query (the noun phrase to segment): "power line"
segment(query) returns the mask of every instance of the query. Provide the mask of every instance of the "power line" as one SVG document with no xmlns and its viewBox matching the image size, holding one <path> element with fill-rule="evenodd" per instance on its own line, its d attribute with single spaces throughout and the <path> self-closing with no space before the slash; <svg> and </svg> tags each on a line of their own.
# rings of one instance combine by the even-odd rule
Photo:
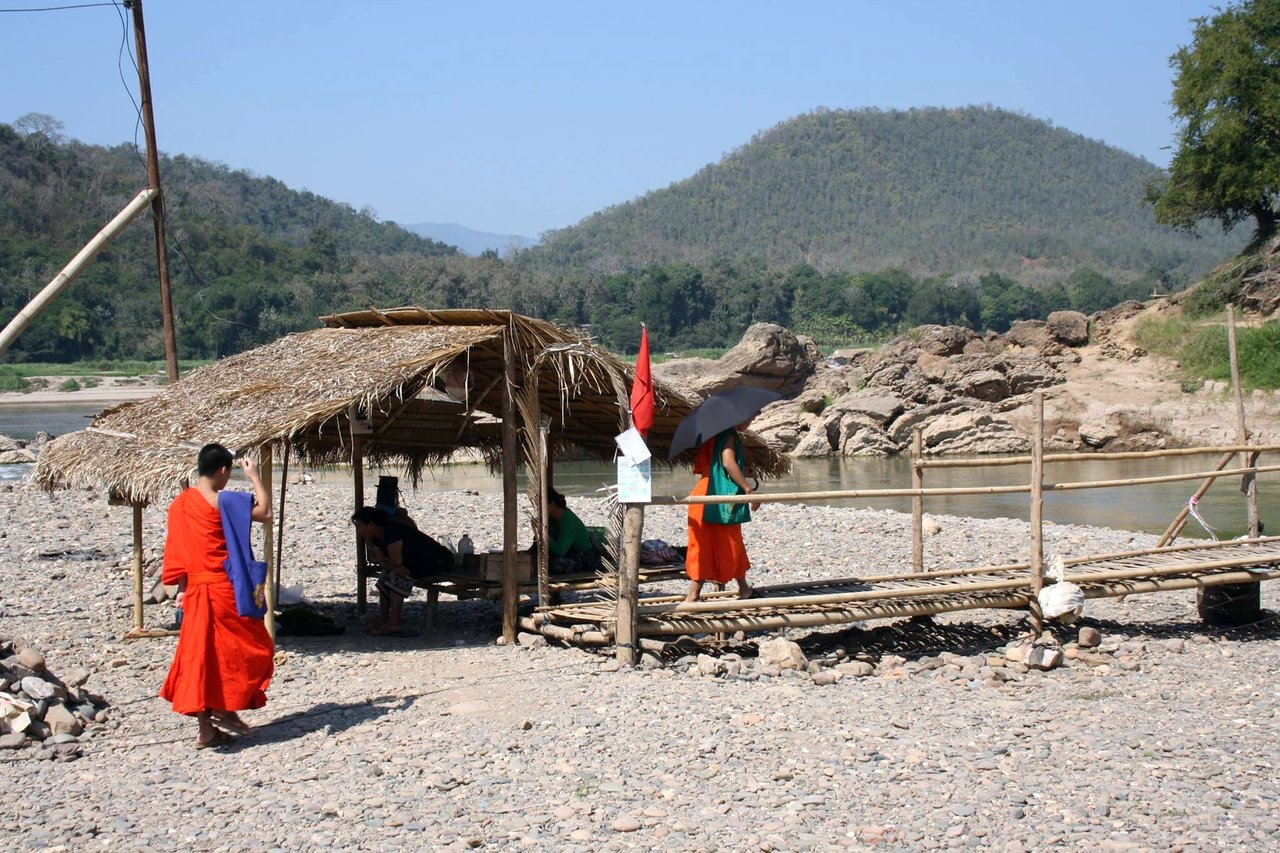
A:
<svg viewBox="0 0 1280 853">
<path fill-rule="evenodd" d="M 112 6 L 118 5 L 115 3 L 107 2 L 105 3 L 94 3 L 46 7 L 20 8 L 10 8 L 0 9 L 0 13 L 46 12 Z"/>
</svg>

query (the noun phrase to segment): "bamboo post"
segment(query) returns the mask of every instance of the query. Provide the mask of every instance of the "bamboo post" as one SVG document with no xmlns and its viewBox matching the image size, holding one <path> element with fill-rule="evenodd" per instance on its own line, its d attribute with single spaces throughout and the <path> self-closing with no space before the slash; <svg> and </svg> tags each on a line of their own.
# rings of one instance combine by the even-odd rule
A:
<svg viewBox="0 0 1280 853">
<path fill-rule="evenodd" d="M 912 496 L 912 567 L 915 572 L 923 572 L 923 494 L 917 494 Z M 917 425 L 912 429 L 912 487 L 917 490 L 924 489 L 924 472 L 921 463 L 923 443 L 921 426 Z"/>
<path fill-rule="evenodd" d="M 141 504 L 134 502 L 132 506 L 133 559 L 132 561 L 134 588 L 133 593 L 134 617 L 134 628 L 135 632 L 141 632 L 144 626 L 143 581 L 143 550 L 142 545 L 143 509 Z"/>
<path fill-rule="evenodd" d="M 354 495 L 354 507 L 353 512 L 359 510 L 364 504 L 364 482 L 363 437 L 353 434 L 351 438 L 352 444 L 352 468 Z M 360 537 L 355 534 L 357 594 L 357 612 L 363 614 L 367 611 L 366 558 L 366 550 Z"/>
<path fill-rule="evenodd" d="M 548 457 L 548 443 L 549 423 L 545 418 L 539 418 L 536 468 L 540 473 L 539 492 L 537 573 L 538 593 L 538 601 L 541 606 L 548 606 L 551 602 L 549 575 L 549 524 L 547 514 L 551 472 Z"/>
<path fill-rule="evenodd" d="M 0 334 L 0 354 L 3 354 L 54 298 L 61 294 L 109 243 L 132 222 L 158 194 L 157 190 L 149 188 L 142 191 L 87 243 L 59 273 L 23 308 L 13 317 Z"/>
<path fill-rule="evenodd" d="M 281 583 L 284 527 L 285 519 L 285 504 L 289 474 L 290 450 L 290 445 L 286 442 L 284 449 L 281 479 L 279 505 L 279 512 L 276 522 L 276 562 L 273 583 L 276 598 L 278 602 Z"/>
<path fill-rule="evenodd" d="M 1230 367 L 1235 407 L 1238 441 L 1243 445 L 1248 443 L 1249 435 L 1246 425 L 1243 392 L 1240 379 L 1234 305 L 1227 305 L 1227 318 Z M 1255 474 L 1250 473 L 1242 476 L 1240 491 L 1246 495 L 1247 513 L 1249 536 L 1255 539 L 1259 534 L 1259 517 Z M 1245 467 L 1254 467 L 1258 453 L 1252 452 L 1245 455 Z"/>
<path fill-rule="evenodd" d="M 1030 569 L 1032 577 L 1032 596 L 1037 596 L 1044 584 L 1043 549 L 1043 506 L 1044 432 L 1044 397 L 1042 391 L 1035 391 L 1032 398 L 1032 407 L 1034 420 L 1032 442 L 1030 526 Z M 1037 608 L 1033 608 L 1033 625 L 1038 635 L 1042 627 Z"/>
<path fill-rule="evenodd" d="M 1185 525 L 1186 520 L 1190 513 L 1191 502 L 1200 500 L 1217 479 L 1208 477 L 1197 489 L 1188 503 L 1183 505 L 1179 512 L 1157 542 L 1157 547 L 1166 546 L 1178 536 Z M 1235 451 L 1224 453 L 1213 471 L 1222 471 L 1236 455 Z"/>
<path fill-rule="evenodd" d="M 619 570 L 619 582 L 615 640 L 616 656 L 620 664 L 633 666 L 638 662 L 637 627 L 638 607 L 639 565 L 643 528 L 644 504 L 627 503 L 625 509 L 623 528 L 623 545 Z"/>
<path fill-rule="evenodd" d="M 518 592 L 517 581 L 517 487 L 516 478 L 518 461 L 515 392 L 515 345 L 512 325 L 509 320 L 503 336 L 504 378 L 502 400 L 502 441 L 504 514 L 503 518 L 504 568 L 502 583 L 503 637 L 509 644 L 516 641 Z"/>
<path fill-rule="evenodd" d="M 275 575 L 274 518 L 274 513 L 264 524 L 264 559 L 267 569 L 265 588 L 266 609 L 265 622 L 268 633 L 274 642 L 276 636 L 275 623 L 275 610 L 276 600 L 275 587 L 272 581 Z M 260 448 L 260 466 L 262 482 L 270 504 L 273 477 L 272 462 L 272 446 L 268 444 Z"/>
</svg>

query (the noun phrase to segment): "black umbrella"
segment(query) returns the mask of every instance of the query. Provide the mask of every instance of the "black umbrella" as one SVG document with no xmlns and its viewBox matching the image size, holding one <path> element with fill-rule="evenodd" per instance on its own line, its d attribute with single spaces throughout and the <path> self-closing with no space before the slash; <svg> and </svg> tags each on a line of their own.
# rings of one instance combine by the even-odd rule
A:
<svg viewBox="0 0 1280 853">
<path fill-rule="evenodd" d="M 766 405 L 780 399 L 781 395 L 775 391 L 756 387 L 739 387 L 725 392 L 708 397 L 679 423 L 673 438 L 668 458 L 673 459 L 685 450 L 697 447 L 724 431 L 750 419 Z"/>
</svg>

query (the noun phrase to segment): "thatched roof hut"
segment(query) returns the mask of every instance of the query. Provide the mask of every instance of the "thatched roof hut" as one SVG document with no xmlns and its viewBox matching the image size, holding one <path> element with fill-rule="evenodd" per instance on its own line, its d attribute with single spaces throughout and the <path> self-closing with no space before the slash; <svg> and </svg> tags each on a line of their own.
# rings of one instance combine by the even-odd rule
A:
<svg viewBox="0 0 1280 853">
<path fill-rule="evenodd" d="M 295 334 L 197 370 L 149 399 L 104 411 L 87 429 L 58 438 L 42 451 L 32 477 L 43 488 L 94 488 L 134 507 L 136 628 L 141 629 L 141 505 L 166 499 L 188 484 L 198 447 L 216 441 L 241 454 L 255 452 L 264 460 L 264 477 L 270 477 L 270 460 L 277 450 L 311 465 L 352 463 L 356 506 L 364 503 L 363 462 L 403 467 L 416 482 L 424 467 L 467 447 L 476 450 L 503 473 L 505 505 L 504 633 L 515 638 L 515 472 L 522 458 L 528 465 L 530 489 L 545 496 L 543 472 L 553 458 L 571 450 L 605 461 L 615 457 L 614 435 L 626 428 L 633 368 L 572 332 L 554 324 L 502 310 L 426 310 L 408 307 L 355 312 L 322 318 L 325 328 Z M 663 465 L 677 426 L 695 405 L 674 390 L 655 383 L 656 421 L 647 439 L 656 461 Z M 756 436 L 746 436 L 746 455 L 763 476 L 784 474 L 788 462 Z M 358 602 L 364 604 L 363 549 L 357 554 Z M 271 562 L 271 530 L 267 533 L 267 561 Z M 691 462 L 692 450 L 676 462 Z M 545 558 L 539 578 L 545 582 Z"/>
<path fill-rule="evenodd" d="M 510 329 L 515 354 L 512 377 L 522 428 L 539 414 L 549 420 L 552 456 L 572 450 L 603 460 L 614 458 L 613 436 L 627 425 L 626 400 L 634 374 L 632 367 L 560 326 L 504 311 L 399 309 L 354 312 L 322 318 L 325 328 L 295 334 L 197 370 L 149 399 L 106 410 L 85 430 L 59 437 L 41 455 L 32 479 L 45 488 L 97 488 L 129 503 L 165 500 L 187 483 L 197 447 L 215 440 L 240 453 L 265 447 L 289 445 L 293 458 L 314 465 L 351 462 L 353 434 L 361 437 L 363 458 L 376 465 L 401 466 L 416 478 L 425 466 L 443 460 L 463 448 L 477 449 L 495 466 L 501 462 L 505 330 Z M 656 461 L 664 461 L 676 426 L 695 404 L 673 390 L 655 382 L 656 420 L 648 440 Z M 753 435 L 747 439 L 747 452 L 763 475 L 781 475 L 788 462 Z"/>
</svg>

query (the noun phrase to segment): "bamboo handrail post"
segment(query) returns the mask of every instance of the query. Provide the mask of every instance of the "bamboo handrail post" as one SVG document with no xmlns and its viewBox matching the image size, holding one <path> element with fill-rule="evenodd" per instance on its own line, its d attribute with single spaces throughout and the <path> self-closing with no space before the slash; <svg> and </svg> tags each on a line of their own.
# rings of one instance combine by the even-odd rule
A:
<svg viewBox="0 0 1280 853">
<path fill-rule="evenodd" d="M 135 631 L 140 631 L 144 628 L 143 563 L 142 534 L 143 530 L 143 509 L 140 503 L 134 502 L 132 506 L 132 531 L 133 543 L 132 564 L 134 585 L 133 594 L 133 622 Z"/>
<path fill-rule="evenodd" d="M 364 478 L 363 437 L 353 433 L 351 439 L 353 486 L 353 512 L 362 508 L 364 504 Z M 356 533 L 355 537 L 356 557 L 357 600 L 357 612 L 363 614 L 367 611 L 366 556 L 365 544 Z"/>
<path fill-rule="evenodd" d="M 1241 444 L 1248 444 L 1249 438 L 1246 421 L 1239 367 L 1234 305 L 1227 305 L 1227 322 L 1230 368 L 1233 389 L 1238 439 Z M 1244 474 L 1242 478 L 1240 489 L 1246 496 L 1247 514 L 1249 534 L 1252 539 L 1259 535 L 1259 520 L 1255 474 Z M 1245 455 L 1246 467 L 1254 467 L 1258 454 L 1254 452 Z"/>
<path fill-rule="evenodd" d="M 1030 525 L 1030 566 L 1033 596 L 1038 595 L 1044 584 L 1043 549 L 1043 525 L 1044 411 L 1044 398 L 1042 390 L 1033 393 L 1032 410 L 1034 420 L 1032 442 Z M 1038 618 L 1038 609 L 1033 609 L 1032 624 L 1038 635 L 1042 627 L 1042 619 Z"/>
<path fill-rule="evenodd" d="M 273 515 L 264 522 L 264 560 L 266 564 L 265 597 L 266 601 L 265 624 L 269 635 L 274 642 L 276 636 L 275 623 L 275 609 L 276 601 L 275 586 L 272 580 L 275 574 L 274 523 Z M 268 444 L 261 447 L 259 451 L 259 460 L 262 483 L 268 497 L 268 504 L 270 509 L 273 476 L 272 465 L 272 446 Z"/>
<path fill-rule="evenodd" d="M 644 505 L 629 503 L 624 506 L 623 544 L 619 574 L 619 584 L 615 631 L 616 658 L 621 665 L 634 666 L 638 661 L 638 590 L 639 564 L 643 527 Z"/>
<path fill-rule="evenodd" d="M 912 567 L 915 572 L 923 572 L 923 495 L 918 492 L 912 498 Z M 914 490 L 922 490 L 924 486 L 924 472 L 921 464 L 923 443 L 922 427 L 918 425 L 912 429 L 912 485 Z"/>
</svg>

